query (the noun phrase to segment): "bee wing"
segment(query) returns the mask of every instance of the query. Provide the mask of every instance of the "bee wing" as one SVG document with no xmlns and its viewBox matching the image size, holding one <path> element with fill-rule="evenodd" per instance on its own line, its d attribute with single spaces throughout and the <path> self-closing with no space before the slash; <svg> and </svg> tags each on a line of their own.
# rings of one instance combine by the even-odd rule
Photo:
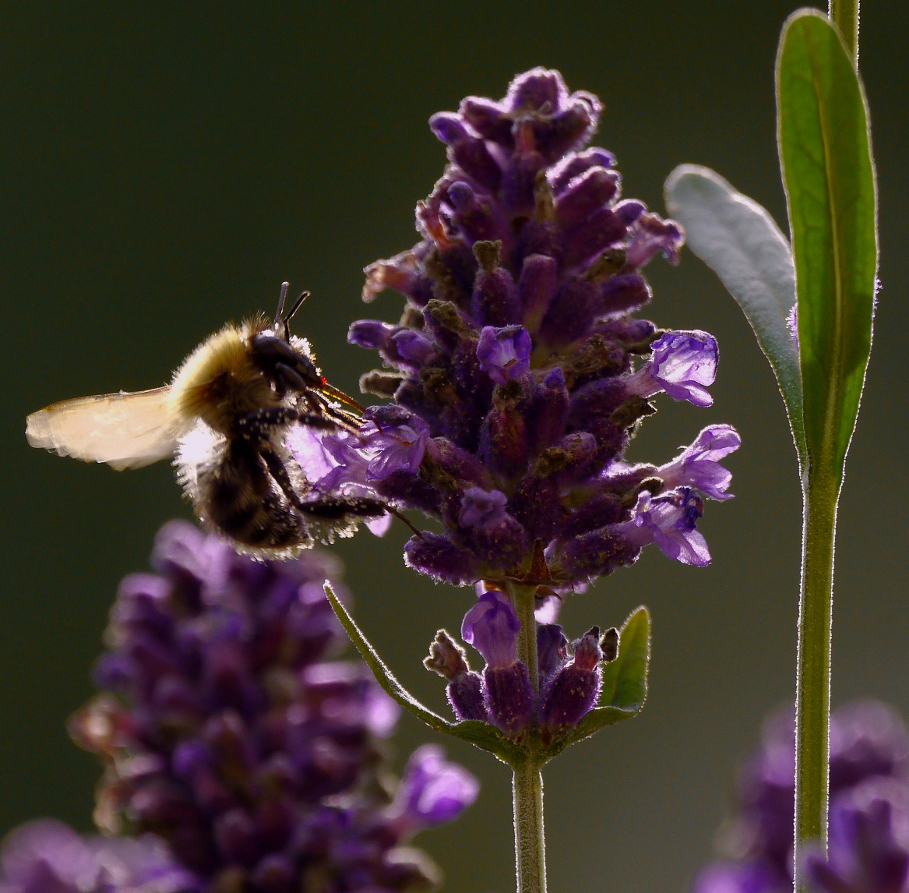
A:
<svg viewBox="0 0 909 893">
<path fill-rule="evenodd" d="M 100 395 L 58 402 L 27 417 L 26 437 L 32 446 L 56 451 L 60 455 L 107 464 L 118 470 L 141 467 L 172 455 L 186 427 L 175 414 L 169 399 L 171 388 L 168 386 L 140 392 Z"/>
</svg>

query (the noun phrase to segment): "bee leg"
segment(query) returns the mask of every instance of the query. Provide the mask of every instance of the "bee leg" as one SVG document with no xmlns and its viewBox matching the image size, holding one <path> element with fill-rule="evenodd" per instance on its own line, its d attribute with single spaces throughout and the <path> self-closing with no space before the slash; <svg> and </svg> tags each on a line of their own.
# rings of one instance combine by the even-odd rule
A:
<svg viewBox="0 0 909 893">
<path fill-rule="evenodd" d="M 306 514 L 319 515 L 320 503 L 304 504 L 293 487 L 287 470 L 280 456 L 266 444 L 258 446 L 258 451 L 271 475 L 291 504 L 298 510 Z M 324 501 L 321 506 L 326 510 L 336 511 L 346 504 L 347 509 L 354 514 L 362 513 L 363 508 L 369 510 L 378 506 L 403 522 L 415 534 L 422 539 L 423 533 L 414 526 L 408 518 L 395 508 L 380 501 L 371 500 L 367 498 L 352 498 L 348 504 L 342 497 Z M 291 409 L 270 409 L 251 414 L 260 425 L 264 416 L 281 419 L 273 424 L 283 425 L 296 417 L 305 424 L 310 424 L 308 416 Z M 318 420 L 324 423 L 324 418 L 317 416 Z M 240 421 L 246 422 L 249 416 Z"/>
<path fill-rule="evenodd" d="M 292 407 L 279 407 L 258 410 L 240 417 L 237 422 L 241 430 L 263 436 L 268 435 L 272 429 L 286 426 L 296 422 L 300 422 L 311 427 L 327 430 L 335 430 L 340 426 L 333 420 L 322 414 L 308 413 Z"/>
<path fill-rule="evenodd" d="M 278 485 L 290 503 L 297 509 L 302 511 L 304 508 L 299 496 L 293 487 L 287 470 L 280 456 L 269 447 L 264 445 L 259 447 L 258 451 L 272 477 Z"/>
</svg>

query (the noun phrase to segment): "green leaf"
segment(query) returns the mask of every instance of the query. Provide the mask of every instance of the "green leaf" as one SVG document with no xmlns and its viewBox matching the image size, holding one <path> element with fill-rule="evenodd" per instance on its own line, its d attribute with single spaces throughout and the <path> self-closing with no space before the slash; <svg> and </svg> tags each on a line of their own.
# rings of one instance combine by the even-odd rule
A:
<svg viewBox="0 0 909 893">
<path fill-rule="evenodd" d="M 650 653 L 650 616 L 646 607 L 642 606 L 631 613 L 620 630 L 618 657 L 604 668 L 599 707 L 611 707 L 634 714 L 640 710 L 646 700 Z"/>
<path fill-rule="evenodd" d="M 759 204 L 737 191 L 717 173 L 703 166 L 681 165 L 670 174 L 665 186 L 667 209 L 686 229 L 688 244 L 692 251 L 714 271 L 744 312 L 772 368 L 785 404 L 801 465 L 805 466 L 806 450 L 798 354 L 788 319 L 796 300 L 794 263 L 788 241 L 767 211 Z"/>
<path fill-rule="evenodd" d="M 848 446 L 854 429 L 870 351 L 877 263 L 876 188 L 864 92 L 856 70 L 835 28 L 818 10 L 804 9 L 791 16 L 784 26 L 777 61 L 778 134 L 780 156 L 789 209 L 798 298 L 798 329 L 806 443 L 810 466 L 821 466 L 841 481 Z"/>
<path fill-rule="evenodd" d="M 324 587 L 329 603 L 363 659 L 371 669 L 377 681 L 389 696 L 429 727 L 469 742 L 492 753 L 510 765 L 524 753 L 524 749 L 510 741 L 496 728 L 490 724 L 476 721 L 450 722 L 426 707 L 405 688 L 384 663 L 374 648 L 359 629 L 351 616 L 334 592 L 327 580 Z"/>
</svg>

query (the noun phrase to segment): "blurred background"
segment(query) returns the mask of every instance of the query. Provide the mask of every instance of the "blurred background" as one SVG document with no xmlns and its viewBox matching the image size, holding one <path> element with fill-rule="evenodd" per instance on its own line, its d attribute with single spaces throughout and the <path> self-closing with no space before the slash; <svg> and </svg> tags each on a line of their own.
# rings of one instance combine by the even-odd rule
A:
<svg viewBox="0 0 909 893">
<path fill-rule="evenodd" d="M 359 303 L 363 266 L 414 244 L 413 208 L 443 171 L 444 150 L 427 129 L 427 118 L 470 94 L 501 98 L 513 74 L 539 64 L 560 69 L 570 88 L 596 92 L 607 106 L 596 143 L 617 153 L 626 193 L 662 212 L 662 181 L 679 162 L 708 164 L 767 207 L 786 230 L 775 150 L 773 64 L 779 27 L 795 6 L 787 2 L 545 2 L 428 4 L 401 2 L 209 4 L 159 1 L 153 4 L 5 3 L 0 11 L 0 206 L 4 219 L 0 266 L 3 311 L 3 587 L 0 616 L 0 833 L 33 816 L 52 815 L 88 830 L 98 765 L 69 741 L 63 722 L 92 692 L 89 675 L 119 578 L 146 565 L 154 531 L 169 517 L 190 515 L 166 463 L 125 474 L 32 451 L 23 438 L 25 414 L 60 398 L 162 385 L 185 355 L 226 320 L 273 308 L 282 279 L 314 293 L 297 318 L 297 332 L 309 335 L 332 382 L 351 393 L 375 357 L 345 344 L 347 326 L 361 315 L 396 320 L 402 304 L 390 291 L 367 310 Z M 719 337 L 722 355 L 713 408 L 662 404 L 633 446 L 632 458 L 661 463 L 709 422 L 733 423 L 744 442 L 732 459 L 735 501 L 709 504 L 702 525 L 715 559 L 709 569 L 682 568 L 651 548 L 639 564 L 566 601 L 562 619 L 570 638 L 594 624 L 617 625 L 639 603 L 650 605 L 655 630 L 650 699 L 641 716 L 567 752 L 545 771 L 550 888 L 682 892 L 711 850 L 713 834 L 728 805 L 735 764 L 755 743 L 764 713 L 793 696 L 799 556 L 800 503 L 795 457 L 773 378 L 739 309 L 697 259 L 686 252 L 677 270 L 656 259 L 647 270 L 657 296 L 646 315 L 664 327 L 703 328 Z M 882 289 L 872 360 L 840 510 L 834 638 L 834 702 L 880 696 L 909 713 L 907 650 L 905 442 L 907 361 L 906 97 L 908 4 L 887 0 L 866 6 L 861 35 L 861 66 L 872 112 L 881 197 Z M 419 664 L 437 627 L 457 628 L 473 592 L 430 584 L 405 570 L 399 555 L 408 532 L 397 524 L 383 541 L 363 533 L 339 545 L 360 623 L 406 685 L 437 709 L 444 709 L 442 683 Z M 419 840 L 442 863 L 451 893 L 509 891 L 514 886 L 509 774 L 489 756 L 457 742 L 445 745 L 483 781 L 482 797 L 462 821 Z M 397 765 L 431 734 L 406 716 L 397 745 Z"/>
</svg>

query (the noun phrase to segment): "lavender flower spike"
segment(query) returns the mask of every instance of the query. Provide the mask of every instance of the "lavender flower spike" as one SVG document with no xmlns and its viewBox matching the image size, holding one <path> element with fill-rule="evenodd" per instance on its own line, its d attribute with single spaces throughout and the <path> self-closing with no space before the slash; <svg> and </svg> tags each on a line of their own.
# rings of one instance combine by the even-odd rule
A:
<svg viewBox="0 0 909 893">
<path fill-rule="evenodd" d="M 331 878 L 332 889 L 402 891 L 433 884 L 437 873 L 425 855 L 404 846 L 415 831 L 453 815 L 469 803 L 471 786 L 465 774 L 436 761 L 434 768 L 423 766 L 423 814 L 391 809 L 382 744 L 396 723 L 400 708 L 383 693 L 364 664 L 333 660 L 346 638 L 322 590 L 326 577 L 337 579 L 339 568 L 329 554 L 315 549 L 296 561 L 257 563 L 188 525 L 176 521 L 160 531 L 152 560 L 158 573 L 127 577 L 114 606 L 108 640 L 114 647 L 98 664 L 96 678 L 105 691 L 89 704 L 71 730 L 79 742 L 102 757 L 107 767 L 96 816 L 107 831 L 151 831 L 164 840 L 177 862 L 199 876 L 203 892 L 243 889 L 244 893 L 287 893 L 307 887 L 310 877 Z M 457 791 L 450 788 L 444 809 L 427 791 L 433 779 L 454 774 L 464 782 Z M 413 800 L 415 781 L 398 793 L 408 804 Z"/>
<path fill-rule="evenodd" d="M 385 288 L 397 288 L 407 303 L 397 324 L 363 319 L 351 326 L 350 341 L 378 353 L 385 365 L 361 379 L 364 389 L 394 402 L 371 413 L 380 428 L 364 427 L 359 436 L 326 433 L 369 459 L 339 462 L 332 487 L 360 486 L 400 510 L 415 509 L 437 520 L 443 529 L 412 538 L 404 548 L 407 564 L 422 573 L 454 584 L 537 585 L 564 594 L 636 561 L 642 547 L 657 541 L 687 563 L 706 564 L 707 549 L 698 535 L 667 522 L 665 500 L 653 509 L 660 519 L 645 536 L 631 518 L 641 480 L 620 474 L 624 453 L 643 419 L 656 411 L 657 394 L 707 407 L 717 364 L 716 340 L 701 331 L 659 333 L 654 323 L 634 316 L 652 297 L 643 267 L 659 254 L 674 264 L 685 235 L 680 226 L 649 211 L 642 202 L 620 196 L 620 177 L 610 152 L 589 145 L 603 107 L 591 94 L 569 91 L 558 72 L 537 68 L 516 77 L 502 100 L 467 96 L 457 110 L 432 117 L 432 131 L 447 147 L 447 167 L 430 195 L 417 206 L 419 241 L 412 249 L 367 267 L 364 297 L 371 301 Z M 725 494 L 729 483 L 723 472 L 690 463 L 666 469 L 676 487 L 703 488 L 704 495 Z M 402 454 L 387 438 L 391 427 L 425 425 L 425 449 Z M 393 455 L 385 466 L 375 459 L 389 449 Z"/>
<path fill-rule="evenodd" d="M 859 702 L 836 709 L 831 716 L 830 757 L 830 833 L 827 858 L 817 851 L 806 854 L 805 874 L 811 893 L 905 893 L 909 888 L 909 731 L 893 710 L 881 703 Z M 736 812 L 725 824 L 723 861 L 705 867 L 694 884 L 694 893 L 788 893 L 792 890 L 793 821 L 795 758 L 793 710 L 788 705 L 766 721 L 761 747 L 745 764 L 737 783 L 738 799 Z"/>
<path fill-rule="evenodd" d="M 807 873 L 812 887 L 819 893 L 904 893 L 909 879 L 909 787 L 891 779 L 880 779 L 864 784 L 838 800 L 830 815 L 830 838 L 827 858 L 821 853 L 810 853 L 806 860 Z"/>
</svg>

